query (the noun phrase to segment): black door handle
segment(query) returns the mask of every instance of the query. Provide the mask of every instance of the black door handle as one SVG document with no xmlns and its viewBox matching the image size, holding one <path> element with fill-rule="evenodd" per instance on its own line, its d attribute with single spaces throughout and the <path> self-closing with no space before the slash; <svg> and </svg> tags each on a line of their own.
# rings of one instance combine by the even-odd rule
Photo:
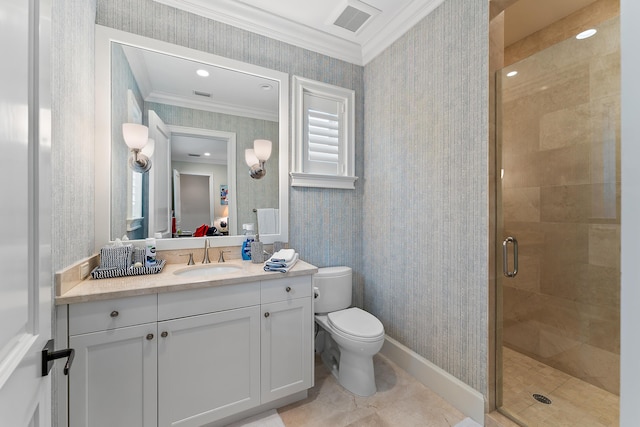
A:
<svg viewBox="0 0 640 427">
<path fill-rule="evenodd" d="M 54 345 L 54 340 L 50 339 L 42 350 L 42 376 L 47 376 L 51 369 L 55 360 L 61 358 L 67 358 L 63 371 L 64 375 L 68 375 L 70 369 L 75 355 L 75 349 L 69 348 L 63 350 L 53 351 Z"/>
</svg>

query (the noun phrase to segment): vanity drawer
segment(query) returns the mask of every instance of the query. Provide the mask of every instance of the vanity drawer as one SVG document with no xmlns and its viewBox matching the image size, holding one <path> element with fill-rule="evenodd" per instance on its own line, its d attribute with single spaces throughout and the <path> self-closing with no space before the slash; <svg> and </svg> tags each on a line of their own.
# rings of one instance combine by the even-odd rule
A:
<svg viewBox="0 0 640 427">
<path fill-rule="evenodd" d="M 266 280 L 261 282 L 261 303 L 269 303 L 298 298 L 309 297 L 311 296 L 311 275 L 307 276 L 301 276 L 289 278 Z"/>
<path fill-rule="evenodd" d="M 251 306 L 260 304 L 260 286 L 258 282 L 236 284 L 158 294 L 158 320 L 162 321 L 165 320 L 197 315 L 238 308 Z"/>
<path fill-rule="evenodd" d="M 153 322 L 157 322 L 157 296 L 155 294 L 109 300 L 72 304 L 69 305 L 69 335 L 74 335 L 136 325 Z"/>
</svg>

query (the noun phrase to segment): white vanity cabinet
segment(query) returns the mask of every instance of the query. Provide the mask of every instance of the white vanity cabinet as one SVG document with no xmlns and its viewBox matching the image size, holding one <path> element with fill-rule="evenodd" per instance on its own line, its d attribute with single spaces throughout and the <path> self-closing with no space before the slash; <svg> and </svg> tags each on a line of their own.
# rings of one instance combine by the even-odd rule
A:
<svg viewBox="0 0 640 427">
<path fill-rule="evenodd" d="M 69 345 L 76 350 L 76 357 L 69 375 L 69 427 L 120 426 L 214 426 L 234 415 L 250 414 L 283 404 L 290 396 L 304 392 L 313 385 L 313 322 L 311 275 L 299 276 L 85 303 L 69 304 Z"/>
</svg>

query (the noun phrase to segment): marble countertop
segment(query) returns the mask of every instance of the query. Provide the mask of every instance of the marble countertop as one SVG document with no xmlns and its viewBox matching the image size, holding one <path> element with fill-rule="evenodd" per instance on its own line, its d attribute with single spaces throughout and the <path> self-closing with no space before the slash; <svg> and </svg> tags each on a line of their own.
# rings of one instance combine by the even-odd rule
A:
<svg viewBox="0 0 640 427">
<path fill-rule="evenodd" d="M 203 268 L 202 264 L 187 266 L 183 264 L 166 264 L 160 273 L 154 274 L 102 279 L 93 279 L 89 276 L 67 291 L 55 298 L 55 305 L 70 304 L 117 298 L 177 291 L 252 282 L 313 274 L 317 272 L 317 267 L 300 260 L 294 266 L 288 273 L 272 272 L 264 272 L 262 263 L 258 264 L 249 261 L 231 260 L 223 264 L 213 263 L 208 266 L 240 266 L 239 270 L 235 272 L 222 274 L 195 276 L 181 276 L 173 273 L 186 268 Z"/>
</svg>

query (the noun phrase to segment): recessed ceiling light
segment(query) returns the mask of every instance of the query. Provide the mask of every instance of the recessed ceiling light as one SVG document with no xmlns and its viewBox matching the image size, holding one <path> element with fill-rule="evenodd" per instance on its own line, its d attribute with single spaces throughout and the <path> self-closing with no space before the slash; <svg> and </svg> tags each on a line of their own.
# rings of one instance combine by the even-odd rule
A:
<svg viewBox="0 0 640 427">
<path fill-rule="evenodd" d="M 588 38 L 596 34 L 597 30 L 595 29 L 588 29 L 576 35 L 576 39 L 580 40 Z"/>
<path fill-rule="evenodd" d="M 199 69 L 196 71 L 197 75 L 198 75 L 202 77 L 208 77 L 210 75 L 208 71 L 203 69 Z"/>
<path fill-rule="evenodd" d="M 265 83 L 259 85 L 260 88 L 265 91 L 268 91 L 273 89 L 273 86 L 269 84 Z"/>
<path fill-rule="evenodd" d="M 517 75 L 519 73 L 516 71 L 512 71 L 506 74 L 507 77 L 512 77 Z"/>
<path fill-rule="evenodd" d="M 205 156 L 209 156 L 212 155 L 208 152 L 205 152 L 204 155 Z"/>
</svg>

